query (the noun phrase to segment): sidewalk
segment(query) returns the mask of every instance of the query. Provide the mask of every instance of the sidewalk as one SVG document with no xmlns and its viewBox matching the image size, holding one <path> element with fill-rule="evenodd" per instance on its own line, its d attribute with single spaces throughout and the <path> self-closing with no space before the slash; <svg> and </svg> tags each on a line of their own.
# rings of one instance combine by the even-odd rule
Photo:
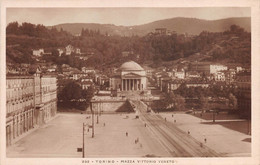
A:
<svg viewBox="0 0 260 165">
<path fill-rule="evenodd" d="M 25 137 L 29 135 L 40 128 L 46 126 L 44 125 L 50 122 L 56 118 L 59 114 L 57 113 L 54 117 L 47 121 L 48 122 L 40 126 L 38 125 L 36 125 L 31 129 L 21 135 L 20 135 L 14 139 L 12 139 L 12 145 L 7 147 L 6 150 L 8 150 L 8 148 L 13 147 L 11 146 L 15 145 L 15 143 L 19 141 Z"/>
</svg>

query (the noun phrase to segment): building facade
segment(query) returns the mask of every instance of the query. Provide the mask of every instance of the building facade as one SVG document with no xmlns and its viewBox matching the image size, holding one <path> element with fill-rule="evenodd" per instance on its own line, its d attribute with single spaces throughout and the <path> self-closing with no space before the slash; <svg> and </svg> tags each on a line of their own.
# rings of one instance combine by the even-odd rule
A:
<svg viewBox="0 0 260 165">
<path fill-rule="evenodd" d="M 42 56 L 43 53 L 44 55 L 44 49 L 40 49 L 36 50 L 33 50 L 33 55 L 36 56 Z"/>
<path fill-rule="evenodd" d="M 237 87 L 237 92 L 236 96 L 237 98 L 238 108 L 239 114 L 241 118 L 251 119 L 251 72 L 245 72 L 237 75 L 236 83 Z"/>
<path fill-rule="evenodd" d="M 129 61 L 122 64 L 115 75 L 111 78 L 110 79 L 110 87 L 112 90 L 129 91 L 133 91 L 146 90 L 147 88 L 147 82 L 146 73 L 145 71 L 140 65 L 133 61 Z"/>
<path fill-rule="evenodd" d="M 57 108 L 56 102 L 57 98 L 57 94 L 56 92 L 57 88 L 56 83 L 56 77 L 46 78 L 46 76 L 41 77 L 39 73 L 36 72 L 32 77 L 32 75 L 26 76 L 7 76 L 6 81 L 6 145 L 9 146 L 15 141 L 15 139 L 36 126 L 43 124 L 56 114 Z"/>
<path fill-rule="evenodd" d="M 221 71 L 227 70 L 228 69 L 227 66 L 222 65 L 218 64 L 214 64 L 216 65 L 210 65 L 210 74 L 216 74 Z"/>
<path fill-rule="evenodd" d="M 7 77 L 6 84 L 6 146 L 11 145 L 12 140 L 31 129 L 33 127 L 34 107 L 34 90 L 33 86 L 34 82 L 34 78 L 31 76 L 23 76 L 21 77 L 16 76 L 12 77 Z"/>
</svg>

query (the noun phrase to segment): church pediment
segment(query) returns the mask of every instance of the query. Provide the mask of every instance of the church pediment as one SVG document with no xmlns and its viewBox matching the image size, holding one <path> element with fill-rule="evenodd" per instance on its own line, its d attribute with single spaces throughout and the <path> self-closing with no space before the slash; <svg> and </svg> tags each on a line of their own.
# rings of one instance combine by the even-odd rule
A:
<svg viewBox="0 0 260 165">
<path fill-rule="evenodd" d="M 134 73 L 129 73 L 122 75 L 122 78 L 136 78 L 143 77 L 139 75 Z"/>
</svg>

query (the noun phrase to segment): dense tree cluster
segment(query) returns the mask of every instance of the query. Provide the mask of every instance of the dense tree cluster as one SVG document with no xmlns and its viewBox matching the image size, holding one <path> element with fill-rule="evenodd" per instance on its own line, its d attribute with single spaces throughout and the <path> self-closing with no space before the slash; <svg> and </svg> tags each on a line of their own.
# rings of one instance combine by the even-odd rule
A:
<svg viewBox="0 0 260 165">
<path fill-rule="evenodd" d="M 43 25 L 38 24 L 38 25 L 33 24 L 25 22 L 20 25 L 19 26 L 18 22 L 13 22 L 9 23 L 6 29 L 6 33 L 7 35 L 11 34 L 18 35 L 25 35 L 30 37 L 47 38 L 67 37 L 71 35 L 70 34 L 62 29 L 59 31 L 55 28 L 48 29 L 48 28 Z"/>
<path fill-rule="evenodd" d="M 223 97 L 228 98 L 231 92 L 232 94 L 236 93 L 236 88 L 232 85 L 223 85 L 213 84 L 208 87 L 209 88 L 195 87 L 187 87 L 185 83 L 183 83 L 178 89 L 173 92 L 182 96 L 182 97 L 189 98 L 193 98 L 210 97 L 216 98 L 219 97 Z"/>
<path fill-rule="evenodd" d="M 80 85 L 74 81 L 70 81 L 66 83 L 66 84 L 63 88 L 59 90 L 58 94 L 58 98 L 59 102 L 58 101 L 58 106 L 62 108 L 74 108 L 82 110 L 86 110 L 90 103 L 90 101 L 94 94 L 94 89 L 92 86 L 86 90 L 87 89 L 82 89 Z"/>
<path fill-rule="evenodd" d="M 195 87 L 189 87 L 189 88 L 184 84 L 182 84 L 178 89 L 174 91 L 174 93 L 183 97 L 186 99 L 186 107 L 193 108 L 191 107 L 198 108 L 206 109 L 208 108 L 210 103 L 224 103 L 226 99 L 227 100 L 229 101 L 229 108 L 234 109 L 236 109 L 237 105 L 237 100 L 235 96 L 236 92 L 236 88 L 232 85 L 225 85 L 213 84 L 208 87 L 209 88 Z M 221 99 L 220 98 L 225 98 L 223 99 L 225 100 Z M 208 99 L 211 98 L 213 99 Z"/>
</svg>

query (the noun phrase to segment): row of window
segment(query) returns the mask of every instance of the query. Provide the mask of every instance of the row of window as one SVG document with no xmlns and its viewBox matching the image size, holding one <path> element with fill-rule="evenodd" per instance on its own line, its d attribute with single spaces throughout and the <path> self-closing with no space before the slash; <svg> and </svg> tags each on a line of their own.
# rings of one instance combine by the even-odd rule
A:
<svg viewBox="0 0 260 165">
<path fill-rule="evenodd" d="M 33 122 L 32 118 L 33 112 L 31 111 L 26 111 L 28 112 L 17 114 L 19 115 L 14 116 L 13 120 L 10 124 L 6 126 L 6 142 L 7 146 L 10 145 L 11 145 L 12 140 L 16 138 L 18 136 L 22 134 L 27 131 L 33 127 Z"/>
<path fill-rule="evenodd" d="M 15 103 L 15 104 L 10 102 L 6 104 L 6 108 L 7 114 L 10 113 L 15 112 L 21 110 L 25 110 L 32 109 L 33 107 L 33 101 L 32 99 L 21 103 Z"/>
<path fill-rule="evenodd" d="M 33 86 L 34 84 L 34 83 L 33 79 L 7 79 L 6 84 L 8 88 L 12 88 L 21 87 Z"/>
<path fill-rule="evenodd" d="M 6 91 L 6 96 L 7 100 L 14 99 L 22 98 L 28 96 L 30 96 L 34 94 L 33 89 L 33 87 L 28 87 L 28 88 L 24 90 L 20 90 L 8 89 Z"/>
<path fill-rule="evenodd" d="M 57 98 L 56 93 L 57 92 L 53 93 L 49 93 L 48 95 L 44 95 L 42 98 L 42 102 L 47 102 L 53 100 Z"/>
</svg>

